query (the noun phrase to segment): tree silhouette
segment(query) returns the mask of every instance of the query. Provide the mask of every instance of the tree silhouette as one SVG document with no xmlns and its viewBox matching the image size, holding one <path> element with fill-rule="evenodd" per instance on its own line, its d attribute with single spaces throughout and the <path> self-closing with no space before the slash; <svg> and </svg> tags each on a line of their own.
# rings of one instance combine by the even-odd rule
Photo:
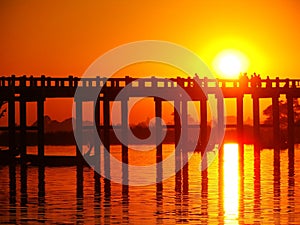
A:
<svg viewBox="0 0 300 225">
<path fill-rule="evenodd" d="M 279 113 L 280 125 L 281 129 L 286 129 L 287 127 L 288 121 L 287 102 L 287 101 L 280 100 L 279 103 Z M 273 122 L 273 107 L 274 106 L 270 105 L 263 111 L 263 115 L 267 116 L 266 120 L 263 122 L 266 124 L 272 124 Z M 293 104 L 294 114 L 294 118 L 297 124 L 300 123 L 300 105 L 298 99 L 294 99 Z"/>
<path fill-rule="evenodd" d="M 6 104 L 6 101 L 0 100 L 0 118 L 4 117 L 6 110 L 6 108 L 4 109 L 1 108 Z"/>
</svg>

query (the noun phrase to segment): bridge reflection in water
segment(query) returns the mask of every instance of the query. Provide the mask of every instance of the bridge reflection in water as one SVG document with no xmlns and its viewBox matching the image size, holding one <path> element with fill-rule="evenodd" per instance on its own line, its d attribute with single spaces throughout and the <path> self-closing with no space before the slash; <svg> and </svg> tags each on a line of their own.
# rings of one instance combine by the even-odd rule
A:
<svg viewBox="0 0 300 225">
<path fill-rule="evenodd" d="M 254 151 L 254 146 L 245 145 L 245 160 L 241 159 L 237 152 L 243 145 L 231 144 L 225 144 L 221 152 L 219 160 L 217 158 L 207 170 L 199 172 L 199 165 L 201 161 L 201 154 L 197 153 L 193 155 L 187 167 L 183 168 L 176 176 L 157 184 L 139 187 L 121 185 L 95 175 L 92 169 L 81 165 L 68 167 L 53 167 L 35 166 L 20 164 L 0 167 L 0 203 L 2 207 L 0 211 L 1 221 L 9 223 L 32 222 L 63 222 L 77 221 L 78 223 L 89 222 L 108 224 L 113 223 L 134 224 L 138 223 L 153 224 L 187 223 L 200 224 L 252 224 L 267 221 L 274 223 L 281 223 L 285 222 L 297 224 L 300 220 L 299 188 L 300 178 L 300 168 L 288 163 L 288 150 L 280 150 L 281 164 L 274 160 L 274 150 L 268 150 Z M 299 146 L 296 146 L 295 156 L 296 162 L 300 161 Z M 173 151 L 173 144 L 164 148 L 165 155 Z M 121 147 L 113 146 L 113 151 L 118 153 L 121 158 Z"/>
</svg>

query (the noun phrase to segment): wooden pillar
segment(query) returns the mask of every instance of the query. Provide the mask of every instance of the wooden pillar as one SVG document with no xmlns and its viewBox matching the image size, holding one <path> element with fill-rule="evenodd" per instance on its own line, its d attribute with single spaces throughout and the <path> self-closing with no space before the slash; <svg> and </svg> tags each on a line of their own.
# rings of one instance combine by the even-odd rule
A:
<svg viewBox="0 0 300 225">
<path fill-rule="evenodd" d="M 26 125 L 27 127 L 26 120 L 26 116 L 27 118 L 26 111 L 26 101 L 22 99 L 21 98 L 20 105 L 20 139 L 21 147 L 20 145 L 21 157 L 22 161 L 24 160 L 25 162 L 27 152 L 26 151 Z"/>
<path fill-rule="evenodd" d="M 82 161 L 82 157 L 81 153 L 82 147 L 82 128 L 83 130 L 82 123 L 82 101 L 78 99 L 76 101 L 76 140 L 77 144 L 76 149 L 76 153 L 77 163 L 81 163 Z"/>
<path fill-rule="evenodd" d="M 176 146 L 175 153 L 175 172 L 179 171 L 181 167 L 181 143 L 179 142 L 181 133 L 181 128 L 180 113 L 180 101 L 176 100 L 174 100 L 174 125 L 175 143 L 175 148 Z"/>
<path fill-rule="evenodd" d="M 253 134 L 255 141 L 256 145 L 257 144 L 259 143 L 260 133 L 260 123 L 259 106 L 259 98 L 257 96 L 253 95 L 252 97 L 253 101 Z"/>
<path fill-rule="evenodd" d="M 237 130 L 239 142 L 243 142 L 243 97 L 245 96 L 241 95 L 236 98 L 237 104 Z"/>
<path fill-rule="evenodd" d="M 163 173 L 162 165 L 158 163 L 161 163 L 163 158 L 162 151 L 162 143 L 159 143 L 160 139 L 161 141 L 162 131 L 162 126 L 161 122 L 162 112 L 162 101 L 160 98 L 156 98 L 154 99 L 155 103 L 155 113 L 156 121 L 155 119 L 156 135 L 156 157 L 157 181 L 158 183 L 161 182 L 163 176 L 162 172 Z"/>
<path fill-rule="evenodd" d="M 128 100 L 126 99 L 122 99 L 121 104 L 121 111 L 122 129 L 122 159 L 123 165 L 122 172 L 123 178 L 122 176 L 123 181 L 123 185 L 128 184 L 128 130 L 129 126 L 128 117 Z M 127 165 L 124 165 L 125 164 Z"/>
<path fill-rule="evenodd" d="M 201 152 L 204 152 L 205 148 L 207 144 L 208 131 L 207 126 L 207 99 L 202 99 L 200 102 L 200 126 L 201 144 Z"/>
<path fill-rule="evenodd" d="M 38 124 L 38 156 L 41 163 L 43 163 L 44 157 L 44 98 L 40 98 L 37 103 L 37 108 L 38 114 L 37 112 L 38 120 L 37 118 Z"/>
<path fill-rule="evenodd" d="M 104 173 L 106 178 L 109 179 L 110 179 L 110 102 L 106 97 L 103 102 L 103 109 L 104 127 L 104 149 Z"/>
<path fill-rule="evenodd" d="M 289 96 L 287 96 L 287 103 L 288 121 L 288 152 L 289 164 L 289 168 L 294 168 L 294 137 L 295 133 L 294 128 L 294 114 L 293 101 L 293 97 Z"/>
<path fill-rule="evenodd" d="M 11 151 L 15 151 L 16 147 L 16 137 L 15 120 L 15 101 L 14 96 L 11 96 L 11 97 L 8 102 L 8 117 L 9 135 L 9 148 Z"/>
<path fill-rule="evenodd" d="M 99 99 L 97 99 L 94 104 L 95 108 L 95 126 L 97 131 L 95 135 L 94 136 L 95 141 L 94 142 L 94 160 L 95 164 L 94 167 L 95 167 L 94 171 L 95 189 L 95 193 L 100 193 L 100 168 L 101 170 L 100 163 L 101 159 L 100 158 L 100 131 L 100 103 Z"/>
<path fill-rule="evenodd" d="M 280 120 L 279 107 L 279 103 L 278 96 L 274 96 L 272 99 L 273 117 L 273 134 L 274 152 L 273 157 L 274 177 L 274 182 L 275 180 L 275 179 L 280 178 Z M 274 192 L 274 196 L 275 194 L 277 192 Z M 276 187 L 276 185 L 274 184 L 275 186 L 273 187 Z"/>
<path fill-rule="evenodd" d="M 280 120 L 279 103 L 278 96 L 272 98 L 273 117 L 273 136 L 274 146 L 275 148 L 279 146 L 280 144 Z"/>
<path fill-rule="evenodd" d="M 183 187 L 182 186 L 183 195 L 187 195 L 188 193 L 189 182 L 188 175 L 188 169 L 189 165 L 188 160 L 189 142 L 188 137 L 189 137 L 188 132 L 189 134 L 188 125 L 188 102 L 186 99 L 182 99 L 182 130 L 182 137 L 183 141 L 182 152 L 182 161 L 183 165 L 182 170 L 182 179 L 183 179 L 182 183 Z M 190 149 L 193 150 L 195 149 Z"/>
<path fill-rule="evenodd" d="M 188 141 L 188 118 L 187 103 L 188 103 L 184 98 L 182 101 L 182 113 L 181 111 L 182 123 L 181 128 L 183 145 L 182 148 L 182 152 L 183 162 L 187 162 L 187 153 L 189 144 Z"/>
<path fill-rule="evenodd" d="M 242 93 L 242 95 L 237 97 L 236 101 L 237 101 L 237 134 L 239 145 L 238 151 L 239 159 L 239 166 L 240 166 L 239 170 L 241 179 L 240 180 L 240 185 L 241 191 L 243 191 L 243 179 L 244 175 L 243 172 L 244 166 L 243 168 L 244 162 L 244 145 L 243 128 L 244 124 L 243 113 L 243 99 L 244 95 Z M 239 192 L 242 194 L 244 192 Z M 240 199 L 241 201 L 242 204 L 242 199 Z M 240 207 L 242 205 L 241 203 Z"/>
<path fill-rule="evenodd" d="M 218 120 L 217 123 L 219 139 L 223 138 L 221 136 L 223 133 L 224 128 L 225 130 L 224 113 L 224 98 L 217 98 L 217 110 L 218 114 L 217 119 Z"/>
</svg>

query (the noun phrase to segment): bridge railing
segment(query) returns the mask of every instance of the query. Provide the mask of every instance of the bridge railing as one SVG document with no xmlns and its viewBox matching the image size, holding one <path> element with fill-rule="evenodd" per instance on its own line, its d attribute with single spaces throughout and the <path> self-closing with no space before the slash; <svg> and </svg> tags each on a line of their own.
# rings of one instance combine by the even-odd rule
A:
<svg viewBox="0 0 300 225">
<path fill-rule="evenodd" d="M 109 79 L 101 77 L 89 78 L 80 78 L 71 76 L 64 78 L 57 78 L 42 76 L 41 77 L 25 76 L 17 77 L 13 75 L 9 77 L 0 76 L 0 87 L 30 87 L 34 88 L 39 87 L 45 88 L 50 87 L 102 87 L 121 88 L 127 86 L 145 88 L 166 88 L 164 87 L 173 88 L 179 86 L 183 88 L 204 87 L 214 88 L 218 87 L 223 88 L 300 88 L 300 79 L 279 79 L 278 77 L 274 79 L 261 79 L 256 77 L 250 79 L 246 77 L 242 77 L 239 79 L 210 79 L 206 77 L 202 78 L 197 77 L 191 78 L 192 77 L 184 78 L 179 77 L 175 78 L 159 78 L 155 77 L 145 78 L 135 78 L 127 76 L 123 78 L 109 78 Z"/>
</svg>

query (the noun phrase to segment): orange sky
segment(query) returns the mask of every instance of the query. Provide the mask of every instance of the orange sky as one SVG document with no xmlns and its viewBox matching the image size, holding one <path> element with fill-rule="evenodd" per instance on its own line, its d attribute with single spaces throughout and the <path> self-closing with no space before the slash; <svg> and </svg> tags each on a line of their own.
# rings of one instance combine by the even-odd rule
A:
<svg viewBox="0 0 300 225">
<path fill-rule="evenodd" d="M 221 50 L 232 48 L 241 51 L 248 57 L 250 64 L 248 73 L 256 72 L 273 77 L 278 76 L 294 78 L 299 78 L 300 71 L 298 57 L 300 50 L 300 24 L 300 1 L 296 0 L 251 1 L 229 0 L 225 1 L 215 0 L 204 1 L 198 0 L 176 1 L 114 1 L 91 0 L 87 1 L 31 0 L 26 1 L 16 0 L 1 0 L 0 5 L 0 75 L 37 75 L 45 74 L 51 76 L 66 76 L 70 74 L 80 76 L 95 59 L 108 50 L 121 44 L 139 40 L 150 39 L 164 40 L 174 42 L 189 48 L 197 54 L 211 67 L 214 58 Z M 56 119 L 62 119 L 67 114 L 62 112 Z"/>
</svg>

